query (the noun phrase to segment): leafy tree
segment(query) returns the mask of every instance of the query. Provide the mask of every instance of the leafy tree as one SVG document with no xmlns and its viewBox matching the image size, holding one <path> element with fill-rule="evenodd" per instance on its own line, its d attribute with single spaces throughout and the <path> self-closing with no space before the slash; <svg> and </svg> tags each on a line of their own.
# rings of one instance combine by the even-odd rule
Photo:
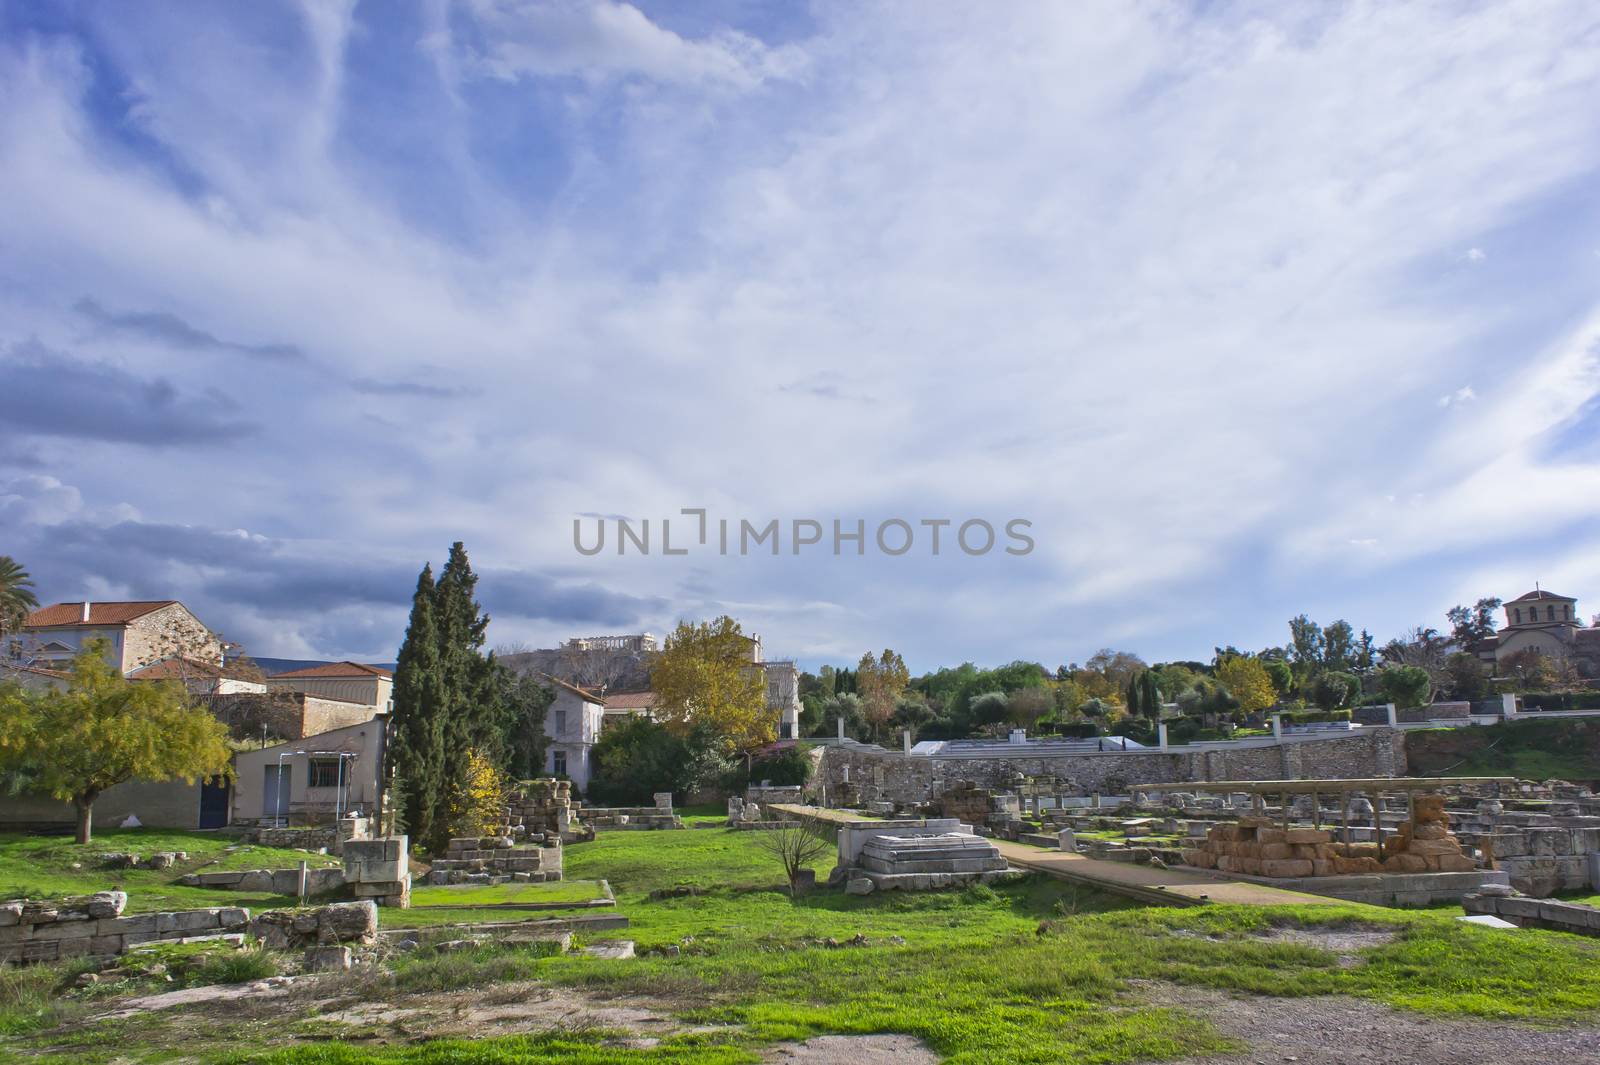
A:
<svg viewBox="0 0 1600 1065">
<path fill-rule="evenodd" d="M 1153 721 L 1157 720 L 1161 717 L 1163 706 L 1161 694 L 1157 686 L 1155 673 L 1151 670 L 1146 670 L 1139 676 L 1140 711 L 1143 715 Z"/>
<path fill-rule="evenodd" d="M 1009 721 L 1018 727 L 1031 731 L 1035 729 L 1040 721 L 1054 711 L 1054 701 L 1051 692 L 1043 688 L 1029 687 L 1012 692 L 1007 698 L 1007 716 Z"/>
<path fill-rule="evenodd" d="M 975 723 L 982 726 L 996 725 L 1006 720 L 1009 708 L 1008 696 L 1004 692 L 995 691 L 982 694 L 969 701 L 969 713 Z"/>
<path fill-rule="evenodd" d="M 1244 712 L 1252 712 L 1263 710 L 1274 702 L 1276 695 L 1272 682 L 1264 666 L 1257 659 L 1234 656 L 1223 660 L 1217 667 L 1217 679 Z"/>
<path fill-rule="evenodd" d="M 1294 678 L 1292 669 L 1287 662 L 1279 660 L 1264 663 L 1264 668 L 1268 675 L 1276 694 L 1280 698 L 1288 696 L 1293 690 Z"/>
<path fill-rule="evenodd" d="M 1457 652 L 1449 656 L 1446 661 L 1447 687 L 1454 699 L 1471 701 L 1483 698 L 1488 692 L 1488 679 L 1482 664 L 1473 653 Z"/>
<path fill-rule="evenodd" d="M 865 719 L 862 701 L 858 695 L 849 692 L 834 695 L 823 702 L 821 710 L 821 718 L 815 735 L 835 735 L 838 719 L 843 718 L 845 725 L 845 734 L 851 737 L 865 735 Z"/>
<path fill-rule="evenodd" d="M 193 705 L 183 686 L 173 681 L 132 682 L 106 660 L 110 645 L 99 639 L 89 641 L 71 663 L 71 679 L 66 690 L 29 691 L 16 684 L 0 685 L 0 769 L 25 774 L 31 788 L 73 804 L 77 815 L 76 840 L 81 844 L 91 841 L 93 803 L 108 789 L 133 780 L 195 779 L 217 775 L 231 776 L 227 729 L 204 709 Z"/>
<path fill-rule="evenodd" d="M 1289 621 L 1291 637 L 1291 659 L 1298 677 L 1307 677 L 1322 663 L 1325 647 L 1325 640 L 1322 628 L 1302 613 Z"/>
<path fill-rule="evenodd" d="M 439 636 L 435 622 L 435 588 L 430 565 L 425 565 L 418 579 L 408 627 L 399 652 L 394 683 L 389 759 L 403 805 L 398 806 L 402 825 L 419 846 L 433 838 L 436 816 L 448 800 L 443 774 L 443 756 L 446 709 L 444 678 L 440 664 Z"/>
<path fill-rule="evenodd" d="M 891 721 L 896 727 L 910 729 L 914 733 L 920 727 L 933 719 L 933 710 L 920 694 L 908 692 L 902 695 L 897 702 Z"/>
<path fill-rule="evenodd" d="M 1399 708 L 1404 709 L 1425 705 L 1430 701 L 1433 689 L 1432 681 L 1427 670 L 1417 666 L 1403 665 L 1391 665 L 1383 668 L 1379 674 L 1380 691 Z"/>
<path fill-rule="evenodd" d="M 1334 671 L 1346 671 L 1352 667 L 1356 648 L 1356 638 L 1352 625 L 1340 618 L 1323 629 L 1323 651 L 1321 661 L 1322 668 Z"/>
<path fill-rule="evenodd" d="M 681 782 L 680 771 L 689 759 L 687 742 L 660 724 L 637 715 L 604 730 L 591 752 L 590 797 L 597 802 L 620 805 L 647 805 L 656 791 L 678 791 Z"/>
<path fill-rule="evenodd" d="M 530 779 L 542 774 L 547 740 L 544 726 L 548 708 L 554 699 L 554 691 L 532 675 L 515 673 L 497 662 L 496 668 L 499 690 L 497 698 L 504 708 L 507 730 L 504 745 L 508 752 L 508 772 L 515 779 Z"/>
<path fill-rule="evenodd" d="M 457 787 L 452 790 L 449 801 L 448 820 L 450 835 L 468 837 L 489 835 L 499 826 L 505 803 L 506 785 L 501 771 L 483 751 L 474 748 L 467 752 L 465 774 Z"/>
<path fill-rule="evenodd" d="M 1360 679 L 1351 673 L 1331 670 L 1319 674 L 1312 688 L 1312 697 L 1317 706 L 1324 710 L 1332 710 L 1351 705 L 1360 694 L 1361 686 Z"/>
<path fill-rule="evenodd" d="M 1377 659 L 1374 638 L 1369 631 L 1363 629 L 1359 635 L 1356 645 L 1353 664 L 1355 669 L 1364 674 L 1369 673 L 1375 666 Z"/>
<path fill-rule="evenodd" d="M 869 653 L 862 655 L 856 671 L 856 688 L 862 699 L 865 714 L 874 740 L 879 739 L 882 728 L 887 725 L 895 710 L 899 698 L 909 682 L 909 671 L 900 655 L 886 648 L 876 659 Z"/>
<path fill-rule="evenodd" d="M 681 622 L 667 640 L 651 671 L 652 690 L 656 693 L 656 711 L 665 726 L 684 737 L 697 724 L 709 726 L 728 753 L 744 753 L 774 740 L 777 720 L 767 709 L 762 671 L 751 664 L 750 643 L 735 620 L 725 615 L 711 622 Z"/>
<path fill-rule="evenodd" d="M 1495 597 L 1485 597 L 1477 600 L 1472 607 L 1457 605 L 1451 608 L 1446 615 L 1452 626 L 1452 638 L 1464 646 L 1468 646 L 1495 633 L 1497 624 L 1497 612 L 1502 605 L 1502 599 Z"/>
<path fill-rule="evenodd" d="M 0 555 L 0 639 L 19 630 L 24 623 L 28 614 L 39 606 L 33 587 L 31 576 L 10 556 Z"/>
</svg>

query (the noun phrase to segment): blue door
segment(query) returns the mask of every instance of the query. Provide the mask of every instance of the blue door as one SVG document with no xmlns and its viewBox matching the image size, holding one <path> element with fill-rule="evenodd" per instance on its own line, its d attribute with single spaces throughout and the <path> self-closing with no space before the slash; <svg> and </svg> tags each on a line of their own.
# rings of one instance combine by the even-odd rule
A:
<svg viewBox="0 0 1600 1065">
<path fill-rule="evenodd" d="M 215 777 L 202 781 L 200 795 L 200 806 L 198 827 L 202 829 L 211 829 L 224 827 L 228 823 L 231 788 L 225 778 Z"/>
</svg>

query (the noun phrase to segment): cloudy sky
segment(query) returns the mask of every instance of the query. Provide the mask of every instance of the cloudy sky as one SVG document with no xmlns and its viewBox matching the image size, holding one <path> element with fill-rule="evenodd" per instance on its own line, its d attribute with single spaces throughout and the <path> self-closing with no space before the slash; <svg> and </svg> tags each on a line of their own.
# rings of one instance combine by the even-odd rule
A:
<svg viewBox="0 0 1600 1065">
<path fill-rule="evenodd" d="M 1107 644 L 1166 659 L 1285 640 L 1288 616 L 1345 617 L 1385 639 L 1478 595 L 1516 596 L 1540 581 L 1600 611 L 1600 16 L 1592 3 L 804 3 L 759 0 L 217 4 L 0 4 L 0 548 L 34 571 L 43 600 L 175 597 L 260 656 L 393 658 L 416 570 L 465 539 L 500 643 L 650 629 L 726 611 L 809 665 L 892 645 L 918 670 L 961 661 L 1078 661 Z M 891 519 L 1031 520 L 1032 554 L 880 553 L 869 530 Z M 659 524 L 689 506 L 732 521 L 786 522 L 781 553 L 660 555 Z M 613 516 L 652 521 L 652 554 L 578 554 L 572 534 Z M 787 522 L 869 522 L 866 555 L 789 547 Z"/>
</svg>

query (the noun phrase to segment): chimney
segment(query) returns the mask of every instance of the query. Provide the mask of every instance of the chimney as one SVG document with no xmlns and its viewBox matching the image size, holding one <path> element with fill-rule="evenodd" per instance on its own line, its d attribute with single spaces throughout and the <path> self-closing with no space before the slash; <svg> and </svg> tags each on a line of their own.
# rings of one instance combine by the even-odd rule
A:
<svg viewBox="0 0 1600 1065">
<path fill-rule="evenodd" d="M 86 600 L 82 604 L 81 619 L 81 623 L 87 624 L 90 620 L 91 602 Z"/>
</svg>

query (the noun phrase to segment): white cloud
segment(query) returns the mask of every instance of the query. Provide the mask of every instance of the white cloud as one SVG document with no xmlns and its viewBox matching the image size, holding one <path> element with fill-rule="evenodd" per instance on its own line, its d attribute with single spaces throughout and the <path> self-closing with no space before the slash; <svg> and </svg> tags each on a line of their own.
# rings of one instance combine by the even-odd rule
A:
<svg viewBox="0 0 1600 1065">
<path fill-rule="evenodd" d="M 1474 263 L 1485 261 L 1488 257 L 1487 253 L 1477 246 L 1469 249 L 1463 256 L 1466 261 Z"/>
<path fill-rule="evenodd" d="M 802 654 L 905 645 L 921 667 L 937 658 L 1084 657 L 1111 632 L 1151 632 L 1175 654 L 1209 646 L 1206 614 L 1223 594 L 1306 600 L 1372 595 L 1440 550 L 1500 549 L 1536 506 L 1572 518 L 1594 497 L 1596 470 L 1540 449 L 1600 389 L 1576 348 L 1548 336 L 1554 304 L 1577 320 L 1594 302 L 1578 282 L 1553 281 L 1533 313 L 1513 289 L 1492 305 L 1433 290 L 1435 269 L 1598 168 L 1597 44 L 1577 33 L 1586 5 L 1530 4 L 1519 16 L 1387 5 L 1186 14 L 1140 7 L 820 7 L 810 35 L 777 47 L 753 29 L 676 30 L 620 2 L 519 5 L 481 0 L 462 14 L 431 7 L 415 62 L 444 86 L 386 95 L 383 64 L 363 68 L 364 8 L 318 9 L 278 36 L 301 44 L 280 54 L 214 11 L 178 34 L 161 14 L 99 34 L 140 101 L 132 124 L 164 154 L 131 154 L 88 109 L 90 66 L 68 48 L 25 43 L 0 53 L 0 278 L 0 344 L 27 336 L 214 391 L 274 430 L 254 449 L 165 455 L 57 448 L 49 470 L 93 500 L 130 498 L 153 521 L 256 530 L 419 563 L 461 535 L 485 562 L 573 571 L 696 611 L 740 603 L 774 644 Z M 672 514 L 698 504 L 734 517 L 1019 515 L 1034 519 L 1040 547 L 1027 562 L 1001 566 L 713 561 L 693 594 L 671 560 L 577 559 L 568 545 L 573 513 Z M 86 295 L 109 307 L 168 312 L 223 336 L 296 344 L 327 374 L 209 364 L 147 343 L 103 351 L 66 309 Z M 339 381 L 383 380 L 401 369 L 476 392 L 456 398 L 351 393 Z M 1461 417 L 1416 419 L 1432 398 Z M 559 638 L 554 624 L 495 636 Z"/>
</svg>

